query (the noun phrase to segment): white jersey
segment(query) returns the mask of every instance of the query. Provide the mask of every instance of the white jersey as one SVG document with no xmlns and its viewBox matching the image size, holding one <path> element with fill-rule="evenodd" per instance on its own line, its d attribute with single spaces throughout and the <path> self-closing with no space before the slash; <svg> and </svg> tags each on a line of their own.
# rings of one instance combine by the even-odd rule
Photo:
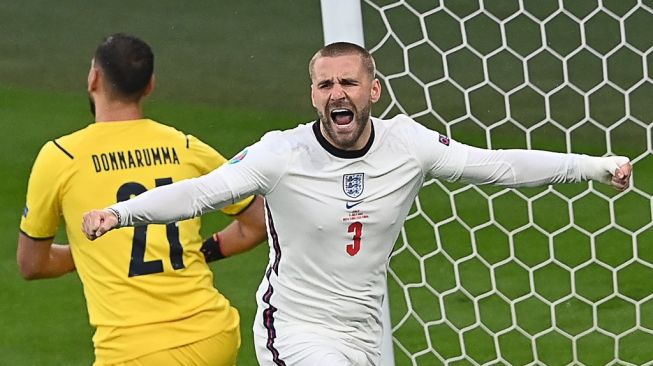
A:
<svg viewBox="0 0 653 366">
<path fill-rule="evenodd" d="M 254 328 L 258 338 L 265 337 L 268 355 L 275 365 L 284 365 L 284 354 L 275 347 L 275 338 L 305 332 L 329 336 L 366 353 L 370 365 L 378 364 L 382 334 L 380 314 L 386 283 L 387 262 L 410 207 L 425 179 L 431 177 L 453 181 L 462 180 L 479 184 L 492 183 L 510 186 L 528 186 L 595 179 L 608 181 L 611 171 L 619 162 L 581 155 L 522 150 L 485 150 L 464 145 L 428 129 L 404 115 L 389 120 L 372 118 L 373 133 L 367 145 L 360 151 L 344 151 L 331 146 L 322 135 L 317 122 L 301 125 L 288 131 L 268 133 L 257 143 L 244 150 L 227 164 L 206 176 L 153 190 L 112 207 L 120 213 L 122 226 L 150 222 L 168 222 L 199 215 L 206 211 L 216 209 L 253 193 L 265 195 L 270 252 L 269 264 L 257 294 L 258 314 Z"/>
</svg>

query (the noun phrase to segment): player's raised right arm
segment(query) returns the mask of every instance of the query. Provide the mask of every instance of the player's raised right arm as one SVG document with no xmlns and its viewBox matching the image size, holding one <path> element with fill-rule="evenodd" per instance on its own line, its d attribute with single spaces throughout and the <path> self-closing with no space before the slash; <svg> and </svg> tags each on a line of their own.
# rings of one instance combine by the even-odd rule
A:
<svg viewBox="0 0 653 366">
<path fill-rule="evenodd" d="M 87 237 L 92 240 L 104 234 L 111 229 L 124 226 L 136 226 L 150 224 L 164 224 L 199 216 L 206 212 L 217 210 L 253 194 L 264 194 L 276 184 L 287 163 L 287 158 L 284 154 L 285 149 L 277 141 L 267 142 L 263 140 L 249 147 L 249 155 L 245 149 L 239 160 L 222 166 L 206 175 L 155 188 L 128 200 L 113 205 L 104 210 L 91 211 L 84 216 L 82 229 Z"/>
<path fill-rule="evenodd" d="M 253 193 L 258 187 L 253 180 L 248 179 L 248 175 L 233 169 L 226 169 L 220 168 L 202 177 L 185 180 L 168 185 L 155 188 L 126 201 L 120 202 L 102 210 L 89 211 L 83 218 L 82 229 L 87 238 L 94 240 L 114 228 L 126 226 L 136 226 L 150 224 L 164 224 L 187 219 L 201 215 L 206 212 L 216 210 L 231 204 Z"/>
</svg>

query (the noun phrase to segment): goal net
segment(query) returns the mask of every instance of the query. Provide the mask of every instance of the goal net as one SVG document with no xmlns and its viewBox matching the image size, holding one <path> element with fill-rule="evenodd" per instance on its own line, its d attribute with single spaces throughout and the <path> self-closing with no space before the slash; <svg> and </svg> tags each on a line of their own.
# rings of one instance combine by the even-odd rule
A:
<svg viewBox="0 0 653 366">
<path fill-rule="evenodd" d="M 607 186 L 590 183 L 520 190 L 452 184 L 435 180 L 426 182 L 409 215 L 390 261 L 389 286 L 394 352 L 397 365 L 541 365 L 638 365 L 653 362 L 653 231 L 652 227 L 653 161 L 651 140 L 653 115 L 653 0 L 404 0 L 362 0 L 365 45 L 376 58 L 384 95 L 373 111 L 379 117 L 402 113 L 459 141 L 480 147 L 540 149 L 598 155 L 627 155 L 636 166 L 631 188 L 621 194 Z"/>
</svg>

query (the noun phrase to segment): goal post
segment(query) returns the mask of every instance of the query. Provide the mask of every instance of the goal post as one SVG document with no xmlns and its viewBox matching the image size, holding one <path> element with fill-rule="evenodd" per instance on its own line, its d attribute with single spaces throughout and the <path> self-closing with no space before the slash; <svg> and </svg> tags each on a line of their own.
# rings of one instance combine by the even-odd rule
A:
<svg viewBox="0 0 653 366">
<path fill-rule="evenodd" d="M 364 38 L 361 5 L 359 0 L 321 0 L 321 8 L 324 42 L 325 45 L 341 41 L 353 43 L 364 47 Z"/>
<path fill-rule="evenodd" d="M 426 182 L 411 210 L 391 258 L 388 279 L 395 364 L 400 365 L 578 365 L 637 365 L 653 363 L 653 240 L 653 2 L 649 0 L 360 0 L 322 0 L 324 19 L 325 42 L 348 40 L 363 44 L 374 54 L 384 91 L 373 112 L 379 118 L 404 113 L 423 124 L 464 143 L 487 148 L 523 148 L 602 155 L 627 155 L 635 167 L 630 189 L 620 193 L 594 182 L 517 190 L 454 184 L 433 180 Z M 362 16 L 362 27 L 346 25 L 345 18 Z"/>
</svg>

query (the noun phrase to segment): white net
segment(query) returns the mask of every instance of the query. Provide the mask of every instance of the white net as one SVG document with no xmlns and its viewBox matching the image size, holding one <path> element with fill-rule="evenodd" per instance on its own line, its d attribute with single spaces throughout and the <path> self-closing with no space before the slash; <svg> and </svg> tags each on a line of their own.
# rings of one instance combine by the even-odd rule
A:
<svg viewBox="0 0 653 366">
<path fill-rule="evenodd" d="M 525 148 L 604 155 L 628 155 L 635 165 L 632 189 L 618 194 L 610 188 L 593 183 L 518 190 L 468 186 L 428 181 L 414 204 L 391 259 L 389 282 L 395 356 L 397 365 L 482 364 L 612 365 L 653 363 L 653 149 L 651 141 L 653 114 L 653 0 L 484 0 L 416 1 L 364 0 L 363 11 L 366 46 L 375 54 L 386 97 L 375 108 L 375 115 L 407 114 L 424 124 L 467 144 L 495 148 Z"/>
</svg>

